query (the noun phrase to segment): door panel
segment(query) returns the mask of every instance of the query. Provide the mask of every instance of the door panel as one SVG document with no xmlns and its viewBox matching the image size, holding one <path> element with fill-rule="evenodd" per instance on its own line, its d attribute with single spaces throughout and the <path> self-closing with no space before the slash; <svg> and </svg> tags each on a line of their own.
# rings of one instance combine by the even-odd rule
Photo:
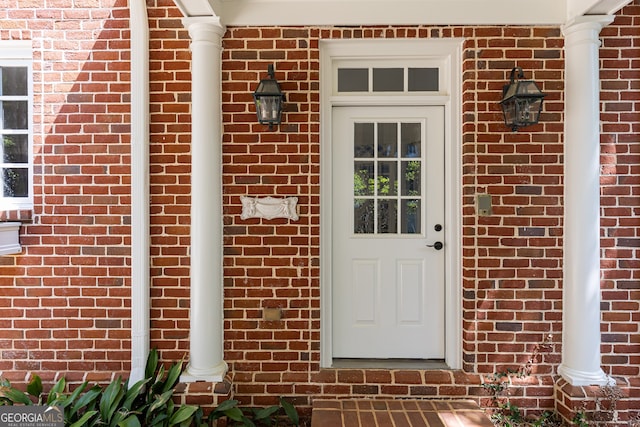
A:
<svg viewBox="0 0 640 427">
<path fill-rule="evenodd" d="M 353 286 L 350 298 L 354 301 L 353 322 L 359 325 L 374 325 L 378 319 L 376 317 L 377 313 L 379 289 L 380 286 L 378 273 L 379 269 L 379 264 L 378 260 L 367 260 L 359 259 L 353 261 Z"/>
<path fill-rule="evenodd" d="M 439 107 L 337 107 L 333 109 L 332 151 L 332 255 L 333 358 L 406 358 L 423 359 L 444 357 L 444 251 L 426 246 L 443 240 L 444 231 L 436 231 L 436 224 L 444 225 L 444 108 Z"/>
<path fill-rule="evenodd" d="M 424 262 L 412 260 L 398 260 L 398 277 L 397 281 L 398 293 L 398 305 L 397 309 L 398 315 L 398 322 L 402 325 L 418 325 L 422 323 L 423 317 L 422 305 L 419 303 L 424 300 L 423 295 L 423 284 L 425 280 L 423 276 L 424 269 Z"/>
</svg>

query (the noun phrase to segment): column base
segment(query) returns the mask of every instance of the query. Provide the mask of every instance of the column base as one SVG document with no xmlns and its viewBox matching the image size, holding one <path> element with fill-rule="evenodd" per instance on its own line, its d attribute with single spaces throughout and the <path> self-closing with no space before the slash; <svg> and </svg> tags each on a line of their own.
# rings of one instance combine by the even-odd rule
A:
<svg viewBox="0 0 640 427">
<path fill-rule="evenodd" d="M 204 370 L 195 368 L 189 363 L 180 378 L 180 382 L 189 383 L 202 381 L 206 382 L 219 383 L 223 382 L 228 371 L 228 365 L 223 361 L 216 366 L 208 370 Z"/>
<path fill-rule="evenodd" d="M 629 385 L 622 380 L 623 385 L 619 386 L 610 384 L 606 385 L 597 385 L 579 386 L 570 384 L 566 379 L 560 378 L 555 385 L 555 410 L 568 425 L 586 425 L 613 426 L 627 425 L 626 423 L 630 418 L 628 398 L 629 394 Z"/>
<path fill-rule="evenodd" d="M 595 372 L 589 372 L 581 371 L 566 367 L 565 365 L 561 364 L 558 369 L 558 373 L 571 385 L 576 386 L 614 386 L 616 383 L 615 379 L 605 374 L 601 369 Z"/>
<path fill-rule="evenodd" d="M 208 382 L 202 381 L 186 383 L 179 383 L 174 396 L 179 404 L 197 405 L 201 407 L 206 414 L 213 410 L 223 402 L 233 398 L 233 374 L 230 370 L 225 376 L 222 382 Z M 211 424 L 213 427 L 217 424 Z"/>
</svg>

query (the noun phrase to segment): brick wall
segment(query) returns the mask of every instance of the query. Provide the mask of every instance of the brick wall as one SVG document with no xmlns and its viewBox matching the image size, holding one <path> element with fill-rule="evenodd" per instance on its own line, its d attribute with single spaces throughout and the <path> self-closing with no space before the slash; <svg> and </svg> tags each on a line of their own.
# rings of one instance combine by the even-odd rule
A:
<svg viewBox="0 0 640 427">
<path fill-rule="evenodd" d="M 225 262 L 225 358 L 234 371 L 234 394 L 246 404 L 268 405 L 279 395 L 293 396 L 304 405 L 313 395 L 480 396 L 483 377 L 529 363 L 533 374 L 516 390 L 518 406 L 552 408 L 554 375 L 560 359 L 562 283 L 562 220 L 563 40 L 558 28 L 489 27 L 229 28 L 223 42 L 223 191 Z M 319 370 L 319 39 L 404 38 L 464 37 L 463 70 L 463 372 Z M 7 327 L 0 329 L 0 370 L 11 379 L 22 380 L 29 371 L 66 374 L 74 379 L 105 379 L 128 370 L 129 344 L 129 73 L 128 12 L 125 0 L 95 1 L 68 9 L 38 8 L 21 0 L 0 11 L 1 39 L 33 39 L 36 103 L 36 202 L 32 222 L 23 226 L 24 255 L 0 258 L 0 317 Z M 148 1 L 151 56 L 151 341 L 166 360 L 177 360 L 188 352 L 190 163 L 190 42 L 172 0 Z M 607 373 L 630 378 L 630 394 L 638 398 L 640 358 L 638 326 L 639 228 L 640 43 L 638 36 L 640 4 L 637 0 L 602 32 L 603 137 L 602 141 L 603 359 Z M 519 64 L 547 95 L 542 123 L 516 134 L 503 127 L 497 102 L 512 67 Z M 276 63 L 276 76 L 288 97 L 282 126 L 276 132 L 256 123 L 251 94 L 270 63 Z M 240 220 L 240 195 L 298 196 L 301 220 Z M 489 217 L 477 217 L 474 198 L 481 193 L 491 194 L 495 213 Z M 262 321 L 262 308 L 282 308 L 283 321 Z"/>
<path fill-rule="evenodd" d="M 254 403 L 264 403 L 264 394 L 304 395 L 309 392 L 318 393 L 319 386 L 309 386 L 311 372 L 318 369 L 319 353 L 319 117 L 317 29 L 287 28 L 230 28 L 225 38 L 223 58 L 223 117 L 225 136 L 223 150 L 225 245 L 225 327 L 231 339 L 225 345 L 225 358 L 232 361 L 238 395 L 256 395 Z M 276 63 L 276 76 L 288 98 L 281 132 L 269 132 L 267 127 L 257 124 L 251 95 L 260 78 L 265 78 L 268 63 Z M 301 220 L 291 223 L 283 219 L 268 221 L 240 219 L 240 195 L 263 196 L 297 196 Z M 261 320 L 264 307 L 282 308 L 284 320 L 272 322 Z"/>
<path fill-rule="evenodd" d="M 620 384 L 629 386 L 629 410 L 631 414 L 640 412 L 640 199 L 640 31 L 640 1 L 636 0 L 624 9 L 622 16 L 617 17 L 613 25 L 607 27 L 601 32 L 602 46 L 600 50 L 601 66 L 601 191 L 602 305 L 602 347 L 604 370 L 613 376 L 622 377 Z"/>
<path fill-rule="evenodd" d="M 129 127 L 130 93 L 128 8 L 126 0 L 77 0 L 71 8 L 67 2 L 24 0 L 6 0 L 0 10 L 0 39 L 5 40 L 31 40 L 33 48 L 34 102 L 34 211 L 18 213 L 19 218 L 31 218 L 22 228 L 21 242 L 24 248 L 21 256 L 0 257 L 0 372 L 10 380 L 24 380 L 27 372 L 40 372 L 45 380 L 64 374 L 72 381 L 105 379 L 129 369 L 130 331 L 130 202 Z M 16 218 L 16 213 L 4 212 L 6 218 Z"/>
<path fill-rule="evenodd" d="M 150 135 L 151 253 L 151 333 L 152 345 L 160 350 L 163 357 L 169 360 L 180 360 L 188 351 L 189 260 L 190 230 L 190 116 L 191 86 L 189 38 L 182 26 L 180 13 L 173 5 L 171 0 L 149 2 L 148 9 L 150 32 L 150 108 L 151 120 Z"/>
<path fill-rule="evenodd" d="M 561 340 L 561 296 L 562 176 L 562 139 L 563 42 L 558 28 L 513 28 L 477 28 L 475 38 L 468 40 L 466 47 L 464 79 L 466 97 L 463 150 L 464 218 L 464 247 L 465 369 L 481 373 L 503 372 L 526 361 L 535 346 L 551 338 L 556 343 Z M 527 77 L 536 81 L 546 96 L 541 124 L 516 133 L 505 130 L 497 102 L 512 66 L 522 66 Z M 477 194 L 488 194 L 492 197 L 493 215 L 486 217 L 476 217 L 475 200 Z M 550 374 L 551 366 L 559 358 L 554 350 L 535 368 L 541 373 Z"/>
<path fill-rule="evenodd" d="M 464 56 L 464 261 L 464 368 L 471 373 L 503 372 L 527 362 L 536 346 L 551 339 L 556 344 L 561 338 L 561 258 L 562 92 L 562 39 L 558 28 L 464 28 L 452 27 L 358 28 L 230 28 L 224 41 L 225 149 L 226 299 L 227 361 L 232 361 L 238 394 L 257 404 L 275 388 L 289 394 L 374 395 L 436 396 L 477 394 L 479 378 L 439 376 L 442 384 L 406 373 L 383 375 L 362 371 L 346 371 L 329 377 L 317 373 L 319 357 L 319 300 L 317 240 L 319 236 L 317 186 L 319 179 L 316 156 L 319 150 L 317 133 L 319 104 L 317 93 L 308 91 L 318 87 L 318 39 L 423 37 L 428 38 L 465 37 Z M 521 65 L 548 93 L 543 124 L 517 135 L 505 130 L 497 102 L 512 66 Z M 276 62 L 276 76 L 288 98 L 281 132 L 265 132 L 266 128 L 255 123 L 250 94 L 269 63 Z M 240 221 L 240 195 L 300 195 L 301 222 L 292 226 L 283 221 Z M 483 218 L 475 217 L 475 195 L 479 192 L 493 194 L 494 216 Z M 536 373 L 550 375 L 559 358 L 557 345 L 536 362 Z M 261 307 L 273 305 L 283 308 L 285 321 L 276 323 L 261 321 Z M 546 394 L 533 396 L 527 405 L 534 406 L 553 395 L 550 387 Z"/>
</svg>

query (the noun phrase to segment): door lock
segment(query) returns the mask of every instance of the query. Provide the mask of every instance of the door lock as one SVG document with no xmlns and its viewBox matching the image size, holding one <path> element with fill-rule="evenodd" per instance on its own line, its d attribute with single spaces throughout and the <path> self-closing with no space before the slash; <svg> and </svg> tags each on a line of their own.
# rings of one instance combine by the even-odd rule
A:
<svg viewBox="0 0 640 427">
<path fill-rule="evenodd" d="M 427 244 L 426 246 L 428 247 L 432 247 L 437 250 L 441 250 L 443 247 L 444 246 L 442 242 L 438 241 L 435 242 L 435 243 L 431 245 Z"/>
</svg>

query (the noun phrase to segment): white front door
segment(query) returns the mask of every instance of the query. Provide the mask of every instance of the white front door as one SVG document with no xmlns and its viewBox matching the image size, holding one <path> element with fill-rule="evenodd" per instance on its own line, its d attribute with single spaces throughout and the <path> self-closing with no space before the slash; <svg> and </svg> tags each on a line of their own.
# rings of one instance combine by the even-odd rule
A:
<svg viewBox="0 0 640 427">
<path fill-rule="evenodd" d="M 444 106 L 385 107 L 333 107 L 332 136 L 332 340 L 333 358 L 404 359 L 445 359 L 445 328 L 444 227 Z"/>
</svg>

